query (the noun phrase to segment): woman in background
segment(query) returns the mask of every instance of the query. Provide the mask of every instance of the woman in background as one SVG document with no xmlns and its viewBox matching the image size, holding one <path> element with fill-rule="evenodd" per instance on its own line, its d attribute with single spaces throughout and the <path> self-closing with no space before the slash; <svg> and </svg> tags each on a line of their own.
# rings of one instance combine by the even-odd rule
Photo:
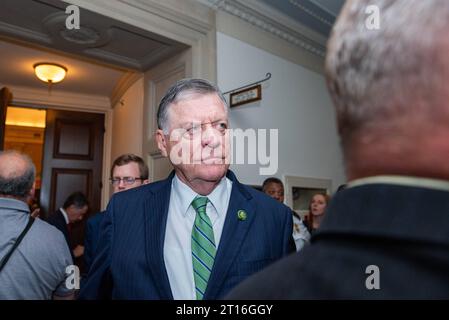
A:
<svg viewBox="0 0 449 320">
<path fill-rule="evenodd" d="M 310 233 L 311 233 L 318 229 L 324 217 L 326 208 L 329 202 L 330 198 L 327 194 L 316 193 L 312 198 L 309 204 L 309 212 L 307 221 L 306 225 Z"/>
</svg>

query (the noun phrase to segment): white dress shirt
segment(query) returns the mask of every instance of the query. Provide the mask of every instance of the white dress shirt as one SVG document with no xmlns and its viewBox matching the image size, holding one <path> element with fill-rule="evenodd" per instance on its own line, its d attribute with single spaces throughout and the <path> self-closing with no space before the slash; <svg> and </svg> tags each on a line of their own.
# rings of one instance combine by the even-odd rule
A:
<svg viewBox="0 0 449 320">
<path fill-rule="evenodd" d="M 69 224 L 69 221 L 68 216 L 65 210 L 61 207 L 59 210 L 60 210 L 65 220 L 66 224 Z"/>
<path fill-rule="evenodd" d="M 293 218 L 293 238 L 295 242 L 296 250 L 298 253 L 310 240 L 311 236 L 304 224 L 302 220 L 297 217 L 297 216 L 292 214 Z"/>
<path fill-rule="evenodd" d="M 175 175 L 172 182 L 165 237 L 164 246 L 164 260 L 168 276 L 173 297 L 176 300 L 196 300 L 196 295 L 193 273 L 191 243 L 191 234 L 195 219 L 196 213 L 190 203 L 199 195 L 184 183 Z M 209 200 L 206 208 L 206 212 L 211 221 L 214 233 L 215 243 L 218 251 L 221 236 L 232 190 L 232 183 L 228 178 L 224 177 L 211 193 L 207 196 Z"/>
</svg>

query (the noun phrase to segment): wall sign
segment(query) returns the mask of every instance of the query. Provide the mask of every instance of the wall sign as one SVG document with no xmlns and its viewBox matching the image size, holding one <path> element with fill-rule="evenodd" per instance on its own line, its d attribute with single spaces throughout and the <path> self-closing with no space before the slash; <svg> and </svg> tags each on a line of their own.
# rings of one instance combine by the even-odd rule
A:
<svg viewBox="0 0 449 320">
<path fill-rule="evenodd" d="M 262 99 L 261 90 L 261 85 L 259 84 L 260 85 L 253 86 L 230 94 L 230 108 L 250 103 L 256 101 L 257 101 Z"/>
</svg>

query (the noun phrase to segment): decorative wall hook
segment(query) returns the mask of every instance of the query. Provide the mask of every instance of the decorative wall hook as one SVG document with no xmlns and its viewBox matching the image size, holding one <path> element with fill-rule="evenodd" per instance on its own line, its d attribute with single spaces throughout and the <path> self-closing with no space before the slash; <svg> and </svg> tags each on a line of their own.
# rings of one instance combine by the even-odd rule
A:
<svg viewBox="0 0 449 320">
<path fill-rule="evenodd" d="M 254 82 L 250 84 L 243 86 L 237 88 L 223 93 L 224 95 L 235 92 L 236 91 L 240 90 L 253 86 L 260 84 L 268 80 L 272 77 L 272 74 L 269 72 L 268 71 L 265 78 L 259 81 Z"/>
</svg>

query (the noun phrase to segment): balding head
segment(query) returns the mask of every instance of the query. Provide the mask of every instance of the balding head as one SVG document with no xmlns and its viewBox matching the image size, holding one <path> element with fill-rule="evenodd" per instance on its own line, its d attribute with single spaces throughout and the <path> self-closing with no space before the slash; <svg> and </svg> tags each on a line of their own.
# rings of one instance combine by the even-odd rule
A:
<svg viewBox="0 0 449 320">
<path fill-rule="evenodd" d="M 24 200 L 29 196 L 32 191 L 35 178 L 35 167 L 30 158 L 15 151 L 4 151 L 0 153 L 0 197 L 9 197 Z"/>
<path fill-rule="evenodd" d="M 348 170 L 356 169 L 358 175 L 381 174 L 404 174 L 425 175 L 433 169 L 432 176 L 437 177 L 443 169 L 447 171 L 445 175 L 449 176 L 449 166 L 437 161 L 447 161 L 449 146 L 447 141 L 449 117 L 449 90 L 447 85 L 449 78 L 449 60 L 447 53 L 449 46 L 449 6 L 446 1 L 436 0 L 348 0 L 334 27 L 328 45 L 326 60 L 326 73 L 329 89 L 337 111 L 338 125 Z M 370 30 L 367 26 L 370 16 L 367 12 L 367 7 L 375 5 L 379 10 L 380 26 L 378 30 Z"/>
<path fill-rule="evenodd" d="M 408 117 L 418 117 L 424 122 L 430 119 L 440 121 L 444 117 L 446 124 L 449 117 L 449 106 L 446 102 L 449 97 L 447 83 L 449 79 L 449 60 L 446 52 L 449 48 L 449 6 L 446 1 L 436 0 L 348 0 L 333 30 L 329 41 L 326 62 L 326 73 L 331 94 L 337 108 L 340 132 L 349 135 L 361 127 L 370 124 L 391 122 Z M 379 8 L 380 30 L 369 30 L 366 25 L 369 16 L 366 12 L 366 8 L 373 5 Z"/>
</svg>

